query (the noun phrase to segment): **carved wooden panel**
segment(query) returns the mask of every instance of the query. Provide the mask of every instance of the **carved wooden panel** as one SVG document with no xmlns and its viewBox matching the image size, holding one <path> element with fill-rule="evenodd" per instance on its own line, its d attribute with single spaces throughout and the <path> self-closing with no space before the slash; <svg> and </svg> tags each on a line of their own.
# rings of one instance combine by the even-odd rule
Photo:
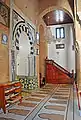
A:
<svg viewBox="0 0 81 120">
<path fill-rule="evenodd" d="M 58 84 L 68 84 L 72 83 L 72 82 L 71 78 L 62 71 L 57 67 L 49 63 L 46 63 L 46 81 L 47 83 Z"/>
</svg>

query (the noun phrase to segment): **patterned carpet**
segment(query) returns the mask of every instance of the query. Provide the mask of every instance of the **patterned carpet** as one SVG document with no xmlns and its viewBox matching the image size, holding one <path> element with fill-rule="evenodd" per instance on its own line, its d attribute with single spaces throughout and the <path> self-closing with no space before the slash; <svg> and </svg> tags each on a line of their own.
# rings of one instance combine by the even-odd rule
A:
<svg viewBox="0 0 81 120">
<path fill-rule="evenodd" d="M 22 103 L 17 103 L 7 108 L 6 113 L 5 115 L 2 111 L 2 113 L 0 113 L 0 120 L 46 120 L 44 119 L 51 120 L 65 120 L 67 115 L 65 114 L 67 114 L 68 106 L 70 95 L 70 91 L 72 86 L 70 85 L 66 86 L 68 85 L 61 85 L 57 84 L 57 85 L 50 84 L 46 84 L 46 86 L 45 86 L 39 90 L 35 92 L 31 92 L 33 93 L 29 96 L 25 98 L 23 98 Z"/>
<path fill-rule="evenodd" d="M 65 100 L 51 100 L 48 102 L 52 103 L 63 104 L 67 104 L 67 101 Z"/>
<path fill-rule="evenodd" d="M 51 105 L 46 105 L 48 106 L 43 106 L 47 109 L 48 109 L 60 111 L 65 111 L 66 107 L 64 106 Z"/>
<path fill-rule="evenodd" d="M 25 100 L 32 101 L 39 102 L 43 99 L 37 98 L 30 97 L 25 99 Z"/>
<path fill-rule="evenodd" d="M 52 120 L 64 120 L 64 115 L 54 114 L 50 114 L 42 113 L 44 114 L 39 114 L 39 117 L 43 119 Z"/>
<path fill-rule="evenodd" d="M 42 94 L 49 94 L 47 92 L 39 91 L 35 93 Z"/>
<path fill-rule="evenodd" d="M 15 120 L 11 118 L 8 118 L 0 117 L 0 120 Z"/>
<path fill-rule="evenodd" d="M 64 95 L 55 95 L 51 98 L 60 99 L 69 99 L 69 97 Z"/>
<path fill-rule="evenodd" d="M 26 107 L 34 107 L 38 104 L 33 103 L 21 102 L 23 103 L 18 103 L 18 105 Z"/>
<path fill-rule="evenodd" d="M 42 98 L 46 96 L 45 95 L 35 94 L 37 93 L 33 94 L 30 96 Z"/>
<path fill-rule="evenodd" d="M 15 114 L 16 116 L 16 114 L 19 115 L 26 116 L 30 111 L 29 110 L 17 109 L 9 109 L 8 112 L 11 113 Z"/>
</svg>

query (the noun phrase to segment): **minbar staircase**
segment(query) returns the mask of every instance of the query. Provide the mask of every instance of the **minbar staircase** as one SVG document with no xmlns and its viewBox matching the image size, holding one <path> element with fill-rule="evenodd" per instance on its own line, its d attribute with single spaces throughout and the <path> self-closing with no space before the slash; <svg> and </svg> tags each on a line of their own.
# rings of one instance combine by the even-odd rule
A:
<svg viewBox="0 0 81 120">
<path fill-rule="evenodd" d="M 46 83 L 57 84 L 72 84 L 73 82 L 73 73 L 71 73 L 69 72 L 59 65 L 52 60 L 46 60 L 48 59 L 45 60 L 46 66 Z"/>
</svg>

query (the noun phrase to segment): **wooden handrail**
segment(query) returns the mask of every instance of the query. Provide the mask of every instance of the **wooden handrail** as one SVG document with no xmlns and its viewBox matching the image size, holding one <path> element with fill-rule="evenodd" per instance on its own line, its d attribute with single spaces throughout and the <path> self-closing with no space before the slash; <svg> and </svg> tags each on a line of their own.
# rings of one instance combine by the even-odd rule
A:
<svg viewBox="0 0 81 120">
<path fill-rule="evenodd" d="M 71 74 L 70 72 L 69 72 L 61 66 L 55 62 L 53 60 L 54 65 L 55 64 L 60 68 L 66 72 L 66 73 Z"/>
<path fill-rule="evenodd" d="M 72 77 L 72 73 L 71 73 L 58 64 L 53 60 L 49 60 L 47 59 L 44 61 L 48 62 L 52 62 L 50 63 L 54 65 L 57 67 L 70 77 Z"/>
</svg>

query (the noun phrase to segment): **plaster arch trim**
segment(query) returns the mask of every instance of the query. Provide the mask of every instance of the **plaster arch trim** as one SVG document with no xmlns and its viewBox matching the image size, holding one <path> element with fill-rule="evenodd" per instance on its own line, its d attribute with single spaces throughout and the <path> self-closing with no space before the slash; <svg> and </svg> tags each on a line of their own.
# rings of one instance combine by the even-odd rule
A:
<svg viewBox="0 0 81 120">
<path fill-rule="evenodd" d="M 27 39 L 30 45 L 30 55 L 32 53 L 33 55 L 34 51 L 33 42 L 33 37 L 31 29 L 29 27 L 25 22 L 26 21 L 22 21 L 18 22 L 15 26 L 13 30 L 13 39 L 14 43 L 13 41 L 13 47 L 17 52 L 18 53 L 20 49 L 19 50 L 20 37 L 22 33 L 23 35 L 23 32 L 27 35 L 28 39 Z"/>
<path fill-rule="evenodd" d="M 76 40 L 75 44 L 78 51 L 80 49 L 80 45 L 81 43 L 80 44 L 79 40 Z"/>
<path fill-rule="evenodd" d="M 54 10 L 59 10 L 57 9 L 62 10 L 68 14 L 72 19 L 74 22 L 74 17 L 72 13 L 71 13 L 65 8 L 58 6 L 52 6 L 50 7 L 49 7 L 43 11 L 43 12 L 39 14 L 39 19 L 40 19 L 46 14 L 49 12 L 53 11 Z"/>
</svg>

